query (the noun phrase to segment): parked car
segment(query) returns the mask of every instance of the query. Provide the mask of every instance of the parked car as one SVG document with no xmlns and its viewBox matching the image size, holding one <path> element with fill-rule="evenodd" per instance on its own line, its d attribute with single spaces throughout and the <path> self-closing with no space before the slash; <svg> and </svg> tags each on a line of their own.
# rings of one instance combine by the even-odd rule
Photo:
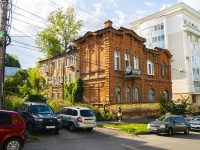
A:
<svg viewBox="0 0 200 150">
<path fill-rule="evenodd" d="M 0 111 L 0 149 L 7 150 L 13 149 L 17 150 L 21 150 L 22 146 L 23 147 L 27 140 L 26 127 L 26 125 L 19 113 L 13 111 L 1 110 Z"/>
<path fill-rule="evenodd" d="M 198 116 L 194 117 L 194 118 L 190 120 L 191 130 L 195 130 L 200 131 L 200 116 Z"/>
<path fill-rule="evenodd" d="M 34 134 L 35 131 L 53 131 L 57 134 L 59 134 L 59 130 L 61 129 L 61 125 L 57 118 L 53 116 L 54 113 L 50 106 L 47 104 L 35 102 L 24 102 L 20 107 L 18 111 L 24 120 L 26 124 L 30 134 Z"/>
<path fill-rule="evenodd" d="M 62 125 L 68 127 L 69 131 L 74 131 L 78 128 L 83 128 L 89 131 L 93 130 L 94 127 L 96 127 L 96 118 L 93 112 L 89 108 L 85 107 L 80 107 L 76 106 L 74 107 L 65 107 L 60 110 L 60 111 L 56 113 L 57 115 L 57 117 L 60 121 Z"/>
<path fill-rule="evenodd" d="M 147 127 L 148 131 L 150 131 L 152 133 L 167 133 L 167 135 L 171 136 L 173 133 L 178 132 L 184 132 L 185 134 L 189 134 L 189 132 L 191 128 L 190 124 L 184 117 L 177 115 L 173 115 L 169 116 L 164 116 L 160 118 L 155 121 L 148 123 Z"/>
</svg>

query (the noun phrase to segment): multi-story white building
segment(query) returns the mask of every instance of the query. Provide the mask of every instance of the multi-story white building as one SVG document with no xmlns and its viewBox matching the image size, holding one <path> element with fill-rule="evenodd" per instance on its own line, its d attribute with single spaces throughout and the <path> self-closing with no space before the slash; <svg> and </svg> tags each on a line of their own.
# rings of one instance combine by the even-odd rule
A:
<svg viewBox="0 0 200 150">
<path fill-rule="evenodd" d="M 173 100 L 176 100 L 182 96 L 186 98 L 189 97 L 191 103 L 192 103 L 194 113 L 200 113 L 200 12 L 193 9 L 184 3 L 180 3 L 166 9 L 160 11 L 151 15 L 135 21 L 131 23 L 131 29 L 135 31 L 139 35 L 146 38 L 146 47 L 149 48 L 159 47 L 168 49 L 173 56 L 171 60 L 172 61 L 171 65 L 172 79 L 172 83 Z"/>
</svg>

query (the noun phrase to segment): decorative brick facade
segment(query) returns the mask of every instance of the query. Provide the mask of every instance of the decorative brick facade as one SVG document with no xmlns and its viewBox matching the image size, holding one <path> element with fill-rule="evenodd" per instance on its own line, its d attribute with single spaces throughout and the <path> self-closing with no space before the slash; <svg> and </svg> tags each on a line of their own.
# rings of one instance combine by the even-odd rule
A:
<svg viewBox="0 0 200 150">
<path fill-rule="evenodd" d="M 156 48 L 154 50 L 145 48 L 144 45 L 145 39 L 138 36 L 134 31 L 121 27 L 118 29 L 113 29 L 111 21 L 106 21 L 103 29 L 93 32 L 87 32 L 84 36 L 79 39 L 75 41 L 77 47 L 78 55 L 78 74 L 82 79 L 84 83 L 84 94 L 83 101 L 85 102 L 97 104 L 127 104 L 150 103 L 158 102 L 158 96 L 165 91 L 165 92 L 169 100 L 171 97 L 172 90 L 171 75 L 171 68 L 170 59 L 172 56 L 169 51 L 164 49 Z M 117 61 L 115 57 L 115 52 L 119 53 L 119 60 L 118 58 L 119 65 L 115 65 Z M 125 57 L 125 53 L 129 56 L 128 69 L 127 66 L 127 61 Z M 152 61 L 152 66 L 147 64 L 148 60 Z M 135 55 L 137 58 L 137 62 L 133 59 Z M 149 69 L 154 72 L 147 73 Z M 137 88 L 138 92 L 135 92 L 135 88 Z M 116 92 L 117 88 L 120 91 Z M 138 63 L 137 66 L 134 63 Z M 163 72 L 163 67 L 165 69 Z"/>
</svg>

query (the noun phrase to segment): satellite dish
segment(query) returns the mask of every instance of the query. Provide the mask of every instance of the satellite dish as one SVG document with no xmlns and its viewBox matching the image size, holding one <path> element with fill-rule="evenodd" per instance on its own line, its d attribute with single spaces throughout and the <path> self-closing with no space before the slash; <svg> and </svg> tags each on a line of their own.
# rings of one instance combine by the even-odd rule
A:
<svg viewBox="0 0 200 150">
<path fill-rule="evenodd" d="M 132 67 L 131 66 L 127 66 L 126 71 L 127 73 L 131 73 L 132 69 Z"/>
</svg>

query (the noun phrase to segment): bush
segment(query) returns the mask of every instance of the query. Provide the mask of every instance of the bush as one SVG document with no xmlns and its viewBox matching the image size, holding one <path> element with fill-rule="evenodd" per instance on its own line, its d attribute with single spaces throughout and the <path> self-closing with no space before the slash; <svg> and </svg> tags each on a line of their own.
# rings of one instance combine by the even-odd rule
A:
<svg viewBox="0 0 200 150">
<path fill-rule="evenodd" d="M 73 106 L 72 105 L 69 101 L 63 100 L 48 100 L 47 102 L 51 107 L 54 111 L 54 112 L 58 112 L 61 108 L 69 106 Z"/>
<path fill-rule="evenodd" d="M 37 102 L 41 102 L 45 103 L 46 101 L 46 99 L 43 95 L 39 94 L 30 94 L 26 96 L 26 100 L 24 101 Z"/>
<path fill-rule="evenodd" d="M 15 96 L 8 96 L 5 98 L 5 102 L 4 109 L 7 110 L 18 111 L 18 110 L 20 106 L 25 100 L 26 99 Z"/>
</svg>

